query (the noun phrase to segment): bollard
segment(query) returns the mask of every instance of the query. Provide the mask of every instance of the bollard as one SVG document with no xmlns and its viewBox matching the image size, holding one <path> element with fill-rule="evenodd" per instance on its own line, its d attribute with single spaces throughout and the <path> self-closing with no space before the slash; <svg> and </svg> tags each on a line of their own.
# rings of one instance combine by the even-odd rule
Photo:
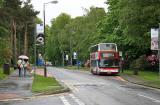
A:
<svg viewBox="0 0 160 105">
<path fill-rule="evenodd" d="M 9 76 L 10 72 L 10 68 L 9 63 L 5 63 L 3 68 L 3 72 L 4 74 L 8 74 Z"/>
</svg>

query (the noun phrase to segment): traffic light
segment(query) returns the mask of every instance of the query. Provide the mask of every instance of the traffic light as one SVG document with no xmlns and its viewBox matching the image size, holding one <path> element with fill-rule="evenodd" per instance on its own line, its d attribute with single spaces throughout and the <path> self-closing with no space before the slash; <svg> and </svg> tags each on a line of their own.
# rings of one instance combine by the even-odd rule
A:
<svg viewBox="0 0 160 105">
<path fill-rule="evenodd" d="M 39 33 L 36 37 L 36 45 L 44 45 L 44 37 L 45 37 L 43 33 Z"/>
</svg>

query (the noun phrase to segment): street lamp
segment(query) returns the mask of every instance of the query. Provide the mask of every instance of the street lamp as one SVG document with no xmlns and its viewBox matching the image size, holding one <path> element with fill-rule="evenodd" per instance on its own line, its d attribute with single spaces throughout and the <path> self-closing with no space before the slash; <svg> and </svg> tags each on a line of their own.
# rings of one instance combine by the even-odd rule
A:
<svg viewBox="0 0 160 105">
<path fill-rule="evenodd" d="M 44 66 L 45 64 L 44 71 L 44 76 L 47 77 L 46 63 L 46 40 L 45 27 L 45 5 L 50 3 L 55 4 L 59 2 L 55 0 L 53 1 L 49 1 L 51 2 L 44 3 L 43 16 L 44 14 Z"/>
</svg>

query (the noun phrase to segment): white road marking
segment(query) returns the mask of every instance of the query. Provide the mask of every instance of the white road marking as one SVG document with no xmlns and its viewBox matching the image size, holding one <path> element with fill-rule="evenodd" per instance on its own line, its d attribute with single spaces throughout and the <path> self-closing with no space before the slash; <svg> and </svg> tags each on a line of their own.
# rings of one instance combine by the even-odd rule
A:
<svg viewBox="0 0 160 105">
<path fill-rule="evenodd" d="M 69 96 L 71 96 L 75 102 L 79 105 L 85 105 L 85 103 L 84 103 L 77 98 L 79 97 L 75 97 L 73 94 L 69 94 Z"/>
<path fill-rule="evenodd" d="M 64 96 L 60 96 L 59 98 L 60 98 L 64 105 L 71 105 L 68 101 Z"/>
<path fill-rule="evenodd" d="M 105 85 L 109 85 L 111 84 L 107 84 L 100 82 L 80 82 L 82 83 L 77 83 L 73 84 L 74 86 L 79 85 L 95 85 L 100 86 Z"/>
<path fill-rule="evenodd" d="M 151 97 L 145 96 L 147 95 L 138 94 L 139 96 L 152 100 L 153 102 L 160 103 L 160 100 L 155 99 Z"/>
</svg>

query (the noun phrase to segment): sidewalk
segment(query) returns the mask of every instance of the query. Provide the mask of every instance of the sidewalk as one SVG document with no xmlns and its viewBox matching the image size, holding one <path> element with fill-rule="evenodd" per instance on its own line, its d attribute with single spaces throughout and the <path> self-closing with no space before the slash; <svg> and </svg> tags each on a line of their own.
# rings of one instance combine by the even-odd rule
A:
<svg viewBox="0 0 160 105">
<path fill-rule="evenodd" d="M 13 72 L 10 77 L 5 79 L 1 81 L 0 82 L 0 99 L 11 98 L 21 97 L 30 96 L 34 94 L 32 93 L 31 93 L 30 89 L 32 85 L 33 79 L 34 79 L 33 76 L 31 76 L 27 71 L 27 76 L 25 77 L 20 77 L 19 78 L 18 73 L 20 71 L 17 70 L 13 71 Z"/>
<path fill-rule="evenodd" d="M 1 81 L 0 82 L 0 100 L 12 98 L 21 98 L 31 96 L 37 95 L 36 94 L 31 92 L 31 89 L 34 78 L 29 72 L 27 72 L 27 76 L 25 77 L 19 77 L 18 75 L 19 71 L 17 70 L 13 71 L 13 72 L 10 77 L 5 79 Z M 36 74 L 41 75 L 43 76 L 44 74 L 44 70 L 42 69 L 36 69 Z M 52 75 L 47 72 L 47 77 L 53 77 L 53 75 Z M 64 91 L 57 91 L 60 92 L 64 92 L 67 90 L 62 90 Z M 31 73 L 34 73 L 34 70 L 32 70 Z M 44 94 L 46 93 L 41 93 Z"/>
</svg>

